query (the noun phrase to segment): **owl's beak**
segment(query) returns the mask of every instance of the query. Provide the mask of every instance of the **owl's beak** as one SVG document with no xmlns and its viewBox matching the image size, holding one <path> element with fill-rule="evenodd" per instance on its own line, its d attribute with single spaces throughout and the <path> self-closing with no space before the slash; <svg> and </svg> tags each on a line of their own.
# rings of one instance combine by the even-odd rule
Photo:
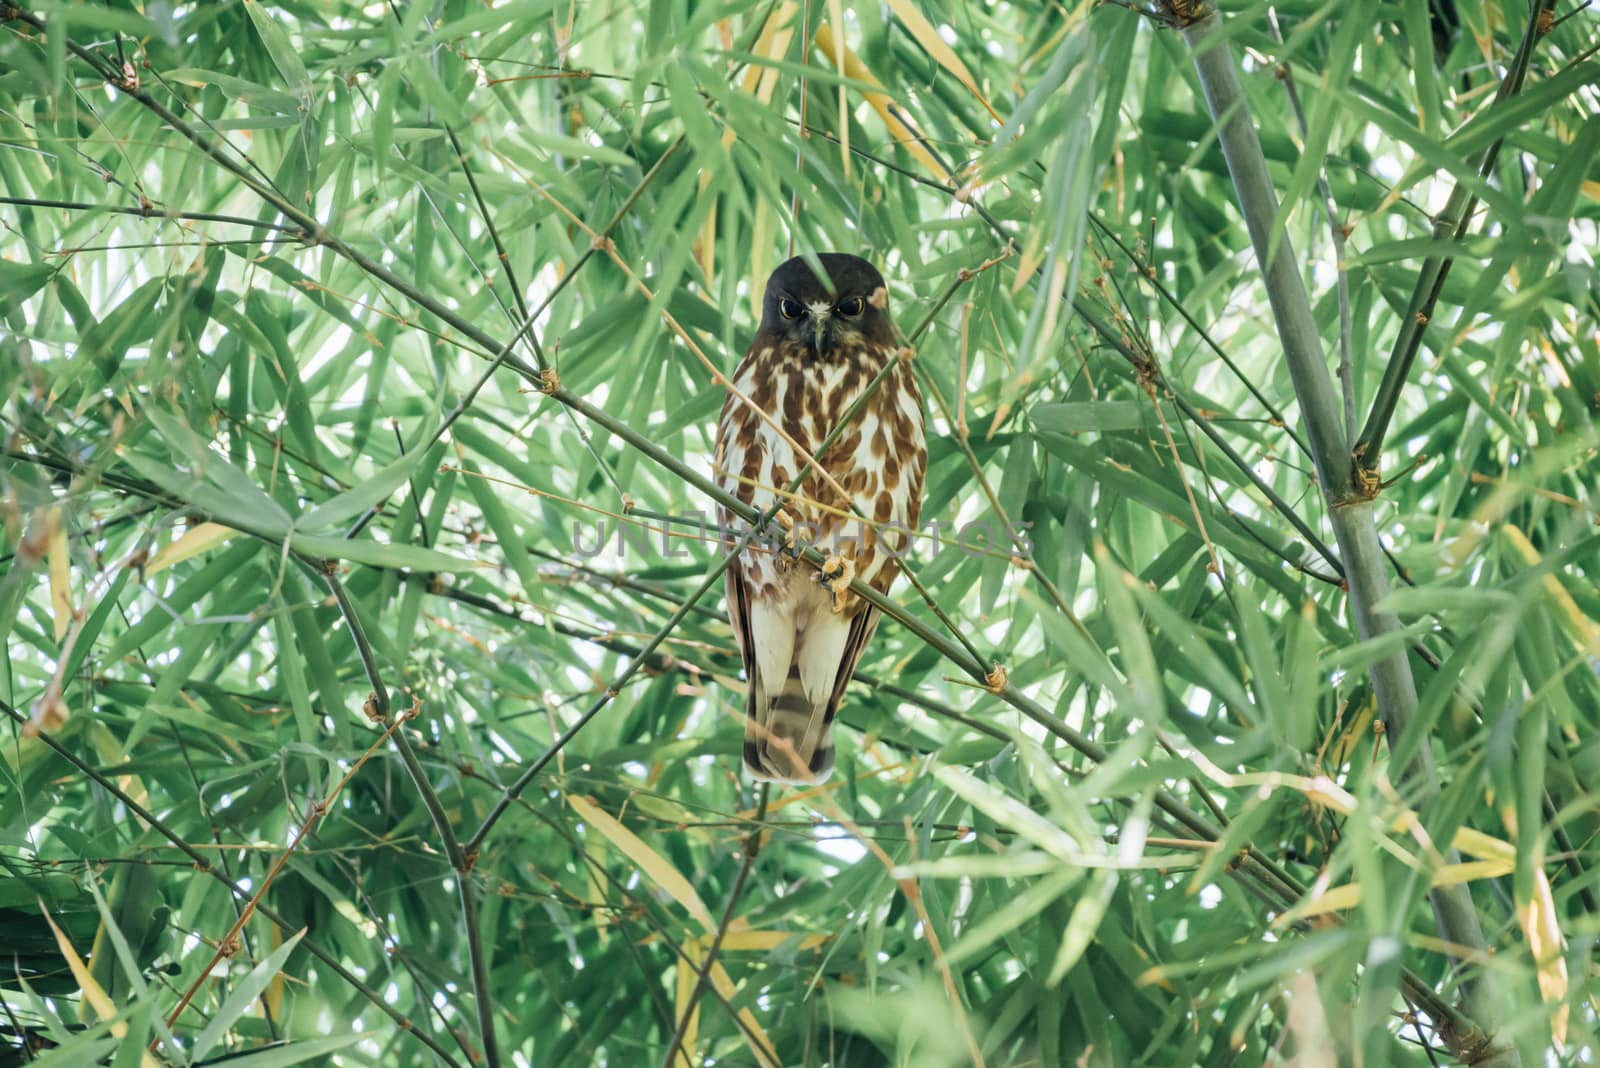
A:
<svg viewBox="0 0 1600 1068">
<path fill-rule="evenodd" d="M 820 312 L 814 312 L 811 317 L 813 332 L 812 346 L 814 354 L 819 354 L 824 350 L 831 319 L 829 312 L 825 310 Z"/>
</svg>

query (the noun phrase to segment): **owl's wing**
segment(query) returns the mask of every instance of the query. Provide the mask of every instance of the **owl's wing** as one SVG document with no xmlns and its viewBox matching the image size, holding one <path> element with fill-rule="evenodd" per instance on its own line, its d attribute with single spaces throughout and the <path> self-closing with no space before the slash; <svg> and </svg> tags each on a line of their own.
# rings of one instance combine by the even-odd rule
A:
<svg viewBox="0 0 1600 1068">
<path fill-rule="evenodd" d="M 744 575 L 737 561 L 727 569 L 725 582 L 727 606 L 735 640 L 740 652 L 747 685 L 744 752 L 744 760 L 747 768 L 760 771 L 761 761 L 757 737 L 752 734 L 751 725 L 757 722 L 757 709 L 761 707 L 754 640 L 750 628 L 749 589 Z"/>
<path fill-rule="evenodd" d="M 871 640 L 879 622 L 880 610 L 865 604 L 852 621 L 832 690 L 827 703 L 824 719 L 825 729 L 831 726 L 848 684 L 854 674 L 862 653 Z"/>
</svg>

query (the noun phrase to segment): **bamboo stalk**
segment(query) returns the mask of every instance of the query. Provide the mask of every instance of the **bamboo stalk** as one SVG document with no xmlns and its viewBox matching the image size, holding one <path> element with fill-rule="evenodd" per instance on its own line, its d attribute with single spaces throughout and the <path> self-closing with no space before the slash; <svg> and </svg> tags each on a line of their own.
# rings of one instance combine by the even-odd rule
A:
<svg viewBox="0 0 1600 1068">
<path fill-rule="evenodd" d="M 1169 10 L 1181 26 L 1212 117 L 1260 269 L 1313 456 L 1317 478 L 1335 532 L 1348 588 L 1350 609 L 1363 640 L 1400 631 L 1398 617 L 1377 607 L 1389 590 L 1372 500 L 1355 485 L 1352 459 L 1346 445 L 1338 402 L 1312 309 L 1289 235 L 1272 233 L 1278 201 L 1221 20 L 1209 7 L 1197 15 L 1192 5 L 1169 3 Z M 1389 737 L 1400 737 L 1417 707 L 1417 694 L 1406 649 L 1402 646 L 1370 665 L 1369 674 Z M 1467 958 L 1483 959 L 1485 939 L 1467 887 L 1461 885 L 1429 891 L 1440 937 Z M 1425 799 L 1438 795 L 1439 783 L 1426 747 L 1405 773 Z M 1465 986 L 1470 1013 L 1484 1027 L 1496 1016 L 1487 982 L 1480 979 Z M 1506 1047 L 1478 1064 L 1520 1065 L 1517 1053 Z"/>
</svg>

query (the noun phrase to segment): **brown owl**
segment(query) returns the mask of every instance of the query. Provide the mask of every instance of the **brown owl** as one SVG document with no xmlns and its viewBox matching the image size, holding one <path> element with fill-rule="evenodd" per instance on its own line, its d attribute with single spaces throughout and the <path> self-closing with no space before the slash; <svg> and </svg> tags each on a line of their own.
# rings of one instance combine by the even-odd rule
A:
<svg viewBox="0 0 1600 1068">
<path fill-rule="evenodd" d="M 926 466 L 923 408 L 912 367 L 899 357 L 884 278 L 868 261 L 849 254 L 822 253 L 820 275 L 802 257 L 786 261 L 767 280 L 759 332 L 735 372 L 716 432 L 715 477 L 719 485 L 758 511 L 771 508 L 805 464 L 795 446 L 816 458 L 829 478 L 811 470 L 793 498 L 781 501 L 788 531 L 787 544 L 752 541 L 728 569 L 726 585 L 729 614 L 748 683 L 744 763 L 755 778 L 819 783 L 834 767 L 832 727 L 843 693 L 878 622 L 879 612 L 848 591 L 852 577 L 883 593 L 890 588 L 919 517 Z M 822 456 L 816 451 L 847 410 L 886 365 L 893 365 L 888 377 Z M 797 561 L 797 550 L 813 546 L 830 559 L 823 572 Z M 737 520 L 724 510 L 721 524 L 730 530 Z"/>
</svg>

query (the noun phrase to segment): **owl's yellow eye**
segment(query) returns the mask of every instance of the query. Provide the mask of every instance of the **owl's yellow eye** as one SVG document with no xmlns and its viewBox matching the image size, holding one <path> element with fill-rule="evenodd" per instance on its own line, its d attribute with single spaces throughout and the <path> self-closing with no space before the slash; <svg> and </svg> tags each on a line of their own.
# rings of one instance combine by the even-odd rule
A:
<svg viewBox="0 0 1600 1068">
<path fill-rule="evenodd" d="M 853 318 L 860 315 L 864 311 L 865 303 L 863 297 L 858 296 L 848 299 L 838 304 L 836 310 L 842 315 L 848 318 Z"/>
<path fill-rule="evenodd" d="M 802 307 L 796 302 L 787 298 L 784 298 L 779 300 L 779 310 L 784 319 L 788 320 L 792 320 L 799 317 L 803 311 Z"/>
</svg>

